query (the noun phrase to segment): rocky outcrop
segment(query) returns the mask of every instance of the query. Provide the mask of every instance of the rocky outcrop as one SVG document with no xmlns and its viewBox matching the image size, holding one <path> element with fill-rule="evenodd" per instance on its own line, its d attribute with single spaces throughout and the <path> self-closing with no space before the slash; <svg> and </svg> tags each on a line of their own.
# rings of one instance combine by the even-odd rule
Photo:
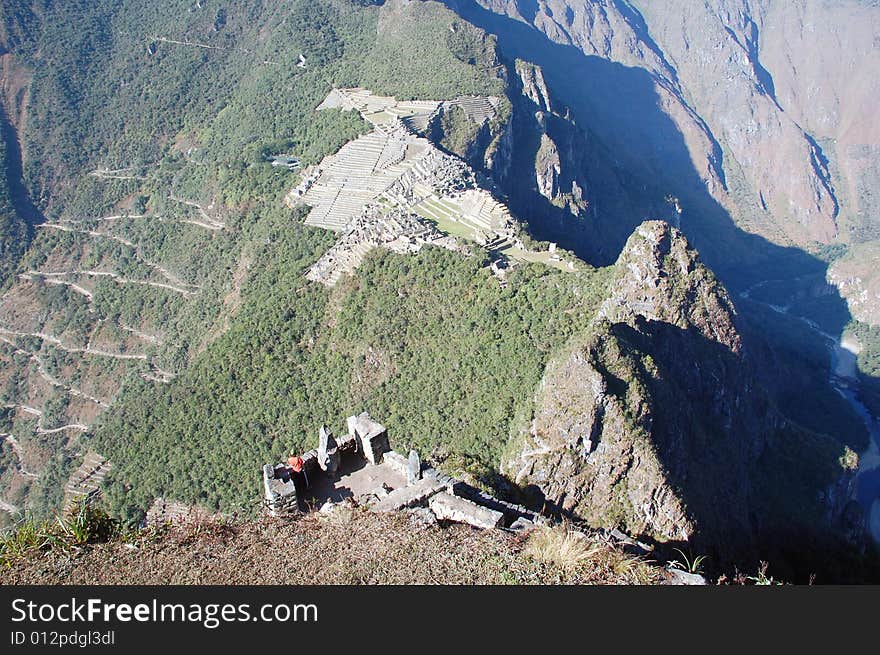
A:
<svg viewBox="0 0 880 655">
<path fill-rule="evenodd" d="M 763 0 L 711 0 L 705 3 L 598 0 L 547 0 L 536 4 L 501 0 L 447 0 L 465 17 L 498 36 L 502 53 L 544 66 L 539 85 L 570 108 L 576 121 L 596 133 L 621 168 L 641 178 L 643 196 L 652 194 L 652 183 L 683 201 L 707 225 L 685 225 L 685 231 L 709 253 L 702 230 L 718 232 L 720 225 L 709 226 L 706 208 L 716 203 L 743 228 L 779 244 L 827 243 L 852 236 L 877 238 L 868 228 L 876 203 L 870 191 L 878 181 L 880 142 L 872 112 L 880 92 L 874 71 L 877 63 L 877 6 L 855 1 L 782 3 Z"/>
<path fill-rule="evenodd" d="M 835 262 L 829 269 L 827 275 L 828 282 L 836 287 L 847 302 L 849 310 L 853 317 L 862 322 L 874 326 L 880 325 L 880 265 L 880 242 L 875 242 L 853 245 L 845 256 Z"/>
<path fill-rule="evenodd" d="M 596 172 L 590 158 L 604 164 L 589 142 L 589 136 L 572 121 L 565 107 L 553 99 L 540 67 L 518 59 L 510 67 L 507 75 L 510 116 L 497 140 L 497 147 L 491 150 L 484 166 L 509 197 L 511 206 L 518 215 L 530 217 L 530 227 L 535 235 L 550 240 L 557 239 L 554 230 L 564 231 L 570 218 L 588 220 L 591 207 L 587 179 L 601 183 L 607 174 Z"/>
<path fill-rule="evenodd" d="M 539 389 L 531 428 L 518 452 L 506 464 L 506 471 L 518 483 L 543 497 L 549 506 L 599 527 L 616 528 L 660 542 L 686 542 L 711 552 L 721 561 L 754 552 L 760 534 L 768 528 L 764 475 L 763 463 L 777 446 L 778 437 L 791 429 L 761 389 L 731 298 L 677 229 L 655 220 L 641 225 L 629 240 L 616 265 L 617 275 L 596 319 L 548 368 Z"/>
<path fill-rule="evenodd" d="M 519 149 L 516 155 L 534 162 L 535 191 L 552 205 L 577 218 L 587 218 L 590 203 L 586 197 L 587 179 L 589 168 L 587 161 L 592 155 L 587 135 L 571 120 L 567 109 L 552 99 L 541 67 L 519 60 L 514 65 L 516 76 L 511 90 L 514 94 L 513 106 L 518 118 Z"/>
</svg>

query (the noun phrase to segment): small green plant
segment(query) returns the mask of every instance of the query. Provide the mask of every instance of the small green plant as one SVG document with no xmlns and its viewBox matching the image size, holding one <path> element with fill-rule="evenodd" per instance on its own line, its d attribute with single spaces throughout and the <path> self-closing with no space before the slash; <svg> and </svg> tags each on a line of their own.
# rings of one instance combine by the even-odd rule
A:
<svg viewBox="0 0 880 655">
<path fill-rule="evenodd" d="M 26 517 L 15 527 L 0 537 L 0 563 L 6 565 L 13 560 L 24 556 L 31 552 L 42 549 L 51 543 L 51 539 L 45 528 L 45 524 L 40 524 L 30 517 Z"/>
<path fill-rule="evenodd" d="M 756 576 L 747 576 L 746 579 L 756 585 L 769 586 L 780 585 L 783 583 L 775 581 L 773 577 L 767 575 L 768 566 L 767 562 L 762 561 L 760 565 Z"/>
<path fill-rule="evenodd" d="M 675 548 L 674 550 L 680 554 L 683 561 L 677 560 L 670 562 L 670 566 L 694 574 L 703 574 L 702 563 L 709 558 L 705 554 L 690 558 L 681 549 Z"/>
<path fill-rule="evenodd" d="M 0 565 L 9 566 L 16 560 L 44 550 L 57 549 L 65 552 L 89 543 L 105 542 L 117 535 L 119 531 L 118 523 L 111 518 L 105 511 L 82 500 L 73 503 L 66 513 L 57 517 L 55 521 L 38 521 L 28 515 L 13 528 L 0 536 Z"/>
<path fill-rule="evenodd" d="M 115 521 L 103 510 L 92 505 L 84 500 L 74 502 L 65 515 L 57 517 L 58 535 L 67 547 L 83 545 L 87 543 L 107 541 L 118 533 L 118 527 Z"/>
</svg>

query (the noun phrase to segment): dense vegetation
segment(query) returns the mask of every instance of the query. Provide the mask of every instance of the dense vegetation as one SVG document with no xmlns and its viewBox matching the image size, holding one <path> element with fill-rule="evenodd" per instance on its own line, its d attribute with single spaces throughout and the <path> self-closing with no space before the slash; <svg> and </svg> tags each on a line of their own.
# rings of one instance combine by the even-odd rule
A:
<svg viewBox="0 0 880 655">
<path fill-rule="evenodd" d="M 19 258 L 23 250 L 24 240 L 24 233 L 23 226 L 13 207 L 6 175 L 2 174 L 0 178 L 0 286 L 6 281 L 10 273 L 11 264 Z M 0 170 L 5 171 L 6 167 L 6 149 L 5 140 L 0 137 Z"/>
<path fill-rule="evenodd" d="M 460 94 L 502 92 L 503 84 L 493 76 L 494 45 L 439 5 L 389 11 L 379 25 L 379 8 L 338 0 L 295 0 L 291 2 L 207 3 L 200 9 L 187 0 L 145 4 L 128 0 L 110 4 L 79 2 L 45 4 L 33 10 L 40 29 L 31 29 L 16 52 L 34 68 L 33 99 L 27 134 L 33 165 L 26 170 L 33 192 L 52 190 L 54 197 L 67 179 L 100 164 L 110 168 L 147 166 L 159 160 L 177 138 L 194 137 L 199 144 L 192 156 L 202 162 L 246 167 L 262 162 L 266 150 L 293 150 L 306 162 L 314 161 L 348 140 L 360 121 L 351 115 L 310 113 L 332 85 L 361 84 L 382 93 L 415 98 L 449 98 Z M 306 68 L 296 67 L 301 53 L 307 60 Z"/>
<path fill-rule="evenodd" d="M 22 266 L 28 270 L 107 269 L 128 280 L 168 283 L 157 271 L 158 264 L 198 294 L 190 296 L 155 287 L 118 283 L 108 276 L 94 281 L 89 303 L 66 287 L 40 286 L 45 331 L 82 348 L 95 328 L 95 318 L 162 336 L 161 343 L 137 345 L 155 363 L 179 376 L 167 387 L 144 380 L 144 365 L 135 362 L 106 373 L 126 381 L 92 444 L 83 436 L 75 451 L 96 447 L 116 463 L 109 495 L 116 507 L 135 514 L 159 494 L 230 509 L 254 498 L 253 467 L 292 448 L 310 447 L 320 422 L 340 423 L 348 412 L 367 408 L 387 423 L 400 447 L 415 446 L 440 458 L 454 453 L 480 473 L 495 464 L 514 421 L 523 420 L 546 355 L 584 320 L 604 283 L 601 273 L 566 276 L 525 266 L 505 292 L 489 274 L 482 259 L 428 251 L 413 259 L 386 256 L 369 258 L 356 282 L 332 295 L 302 279 L 302 273 L 332 241 L 332 235 L 302 228 L 279 201 L 296 177 L 269 166 L 267 156 L 291 151 L 305 163 L 314 163 L 366 128 L 354 113 L 312 111 L 332 86 L 359 85 L 404 98 L 444 99 L 467 94 L 503 94 L 494 41 L 438 5 L 401 6 L 381 11 L 371 3 L 324 0 L 309 2 L 193 5 L 184 1 L 148 5 L 124 0 L 113 5 L 20 3 L 4 19 L 17 40 L 17 53 L 35 72 L 27 137 L 30 155 L 25 177 L 33 196 L 51 198 L 45 208 L 51 220 L 74 220 L 82 231 L 100 231 L 107 238 L 86 238 L 80 233 L 43 231 Z M 181 222 L 199 217 L 181 198 L 205 206 L 228 227 L 217 235 Z M 17 343 L 49 362 L 64 356 L 49 344 L 25 338 Z M 65 409 L 62 393 L 43 415 L 44 427 L 63 423 Z M 32 449 L 34 422 L 16 421 L 15 432 Z M 60 476 L 77 461 L 76 453 L 52 459 Z M 30 507 L 44 511 L 50 503 L 46 495 L 34 487 Z M 18 402 L 24 390 L 16 386 L 4 391 L 4 401 Z M 112 213 L 133 217 L 105 224 L 97 219 Z M 117 178 L 88 175 L 97 169 L 120 171 Z M 122 498 L 120 483 L 132 482 L 136 491 Z M 75 361 L 57 369 L 76 372 Z"/>
<path fill-rule="evenodd" d="M 273 274 L 299 289 L 301 272 L 333 241 L 331 235 L 301 229 L 280 198 L 296 181 L 296 174 L 269 166 L 267 156 L 292 152 L 306 164 L 316 162 L 367 128 L 354 112 L 312 111 L 333 86 L 359 85 L 407 98 L 445 98 L 465 94 L 503 92 L 503 85 L 494 73 L 494 43 L 441 7 L 404 6 L 391 13 L 371 3 L 342 0 L 195 4 L 187 0 L 48 3 L 16 0 L 3 6 L 1 36 L 21 67 L 32 73 L 23 177 L 30 197 L 37 199 L 48 220 L 74 227 L 74 232 L 40 229 L 20 268 L 37 271 L 110 271 L 120 278 L 76 275 L 64 279 L 92 290 L 90 300 L 68 287 L 35 280 L 19 310 L 3 320 L 34 326 L 73 347 L 83 348 L 97 333 L 118 352 L 144 353 L 154 365 L 171 373 L 183 373 L 194 359 L 211 366 L 250 339 L 249 332 L 277 319 L 278 288 L 266 289 L 259 304 L 251 294 L 247 312 L 265 312 L 247 323 L 239 289 L 251 270 L 261 270 L 267 246 L 280 263 Z M 59 498 L 57 491 L 88 446 L 85 440 L 37 435 L 34 430 L 78 422 L 76 404 L 67 407 L 64 390 L 57 388 L 46 398 L 42 423 L 20 412 L 8 420 L 29 461 L 45 467 L 38 482 L 9 479 L 16 457 L 5 444 L 2 488 L 17 504 L 45 515 Z M 10 372 L 0 382 L 2 404 L 26 404 L 34 381 L 42 385 L 34 362 L 15 348 L 39 356 L 47 370 L 71 384 L 90 384 L 111 397 L 121 379 L 134 386 L 113 402 L 122 415 L 138 400 L 150 366 L 138 359 L 114 366 L 90 357 L 88 369 L 48 341 L 18 336 L 15 346 L 0 343 L 0 356 Z M 216 233 L 184 221 L 200 220 L 200 210 L 180 200 L 199 204 L 226 228 Z M 259 415 L 263 397 L 246 395 L 236 409 L 244 417 Z M 255 338 L 250 355 L 260 361 L 275 349 L 270 340 Z M 314 288 L 294 301 L 310 306 L 327 300 Z M 189 379 L 197 398 L 211 394 L 197 385 L 209 382 L 201 373 Z M 137 342 L 119 326 L 156 336 L 155 342 Z M 19 242 L 8 239 L 5 205 L 1 206 L 3 246 Z M 284 429 L 300 431 L 298 409 L 292 413 Z M 333 413 L 310 409 L 324 421 L 338 414 L 338 402 Z M 110 222 L 98 220 L 111 214 L 124 217 Z"/>
<path fill-rule="evenodd" d="M 302 279 L 302 271 L 326 245 L 326 236 L 287 226 L 258 255 L 261 265 L 243 289 L 244 304 L 230 330 L 194 361 L 191 367 L 171 385 L 155 387 L 133 380 L 115 411 L 107 416 L 95 439 L 95 446 L 116 463 L 108 497 L 132 519 L 157 494 L 228 510 L 243 508 L 255 499 L 255 466 L 292 451 L 314 447 L 318 427 L 324 422 L 341 431 L 346 415 L 366 410 L 386 423 L 396 447 L 413 447 L 440 459 L 454 454 L 483 472 L 496 465 L 516 421 L 528 416 L 532 395 L 550 351 L 584 323 L 604 288 L 603 272 L 566 275 L 535 266 L 522 268 L 504 291 L 483 266 L 482 258 L 428 249 L 415 258 L 376 253 L 366 261 L 354 282 L 331 293 Z M 134 490 L 123 494 L 126 483 Z"/>
</svg>

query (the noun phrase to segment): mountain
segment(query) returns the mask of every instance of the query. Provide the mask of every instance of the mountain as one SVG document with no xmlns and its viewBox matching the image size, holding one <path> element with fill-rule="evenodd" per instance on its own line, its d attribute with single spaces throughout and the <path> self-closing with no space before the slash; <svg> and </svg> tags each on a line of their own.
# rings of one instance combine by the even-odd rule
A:
<svg viewBox="0 0 880 655">
<path fill-rule="evenodd" d="M 547 81 L 581 124 L 600 134 L 625 168 L 647 177 L 662 179 L 669 192 L 691 204 L 705 194 L 732 214 L 738 224 L 777 243 L 805 246 L 870 238 L 874 208 L 870 190 L 876 182 L 878 136 L 871 109 L 880 89 L 870 71 L 878 65 L 875 38 L 878 7 L 860 1 L 790 3 L 714 0 L 696 7 L 686 2 L 664 4 L 606 0 L 591 2 L 486 0 L 448 3 L 463 15 L 496 36 L 508 56 L 525 57 L 543 66 Z M 565 84 L 574 74 L 581 84 Z"/>
<path fill-rule="evenodd" d="M 3 174 L 0 178 L 0 438 L 0 517 L 8 524 L 25 511 L 48 517 L 83 489 L 99 488 L 113 513 L 135 524 L 157 496 L 228 513 L 253 513 L 258 465 L 310 445 L 319 426 L 365 410 L 382 419 L 396 448 L 410 448 L 481 486 L 547 501 L 547 509 L 665 543 L 707 548 L 720 565 L 775 557 L 796 572 L 825 570 L 866 553 L 863 508 L 852 508 L 854 452 L 869 453 L 869 434 L 856 396 L 875 409 L 880 333 L 862 295 L 871 293 L 876 137 L 871 119 L 874 5 L 854 2 L 742 2 L 672 3 L 664 10 L 639 2 L 340 0 L 63 3 L 16 0 L 3 4 L 0 24 Z M 831 350 L 844 334 L 862 347 L 844 395 Z M 788 534 L 793 543 L 816 543 L 808 561 L 780 545 Z M 550 441 L 550 453 L 518 460 L 536 437 Z M 817 53 L 807 46 L 819 31 L 826 46 Z M 836 42 L 848 44 L 847 58 L 834 56 Z M 314 273 L 329 261 L 332 277 Z"/>
<path fill-rule="evenodd" d="M 759 543 L 763 552 L 801 538 L 827 520 L 827 531 L 850 532 L 847 502 L 853 491 L 855 453 L 825 436 L 809 433 L 784 418 L 763 388 L 754 359 L 757 354 L 741 334 L 738 313 L 728 293 L 676 229 L 663 222 L 646 222 L 632 234 L 617 263 L 609 294 L 586 332 L 575 337 L 548 367 L 540 384 L 530 429 L 520 450 L 505 462 L 505 468 L 518 484 L 532 487 L 548 503 L 594 525 L 617 525 L 628 533 L 699 548 L 721 562 L 752 558 Z M 789 450 L 795 442 L 805 446 L 800 463 L 792 467 Z"/>
</svg>

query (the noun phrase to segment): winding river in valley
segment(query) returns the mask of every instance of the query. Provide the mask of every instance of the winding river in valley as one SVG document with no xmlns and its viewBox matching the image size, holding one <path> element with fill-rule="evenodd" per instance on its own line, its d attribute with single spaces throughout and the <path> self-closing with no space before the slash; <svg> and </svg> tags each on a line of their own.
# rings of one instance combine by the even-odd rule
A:
<svg viewBox="0 0 880 655">
<path fill-rule="evenodd" d="M 833 363 L 831 382 L 837 391 L 845 398 L 864 421 L 870 436 L 868 448 L 860 454 L 858 471 L 855 488 L 855 496 L 865 513 L 871 535 L 875 542 L 880 544 L 880 423 L 858 399 L 858 380 L 856 372 L 856 359 L 859 347 L 857 342 L 845 337 L 833 344 L 832 353 Z"/>
<path fill-rule="evenodd" d="M 859 468 L 856 476 L 854 496 L 864 511 L 868 529 L 875 543 L 880 544 L 880 422 L 877 417 L 873 416 L 858 398 L 859 384 L 857 369 L 857 358 L 860 348 L 858 341 L 849 336 L 835 337 L 822 329 L 819 325 L 809 319 L 789 313 L 788 308 L 759 301 L 751 297 L 751 291 L 767 282 L 761 282 L 740 293 L 740 297 L 754 302 L 758 302 L 774 311 L 802 321 L 825 340 L 831 356 L 830 383 L 862 419 L 869 433 L 869 443 L 867 449 L 859 454 Z"/>
</svg>

